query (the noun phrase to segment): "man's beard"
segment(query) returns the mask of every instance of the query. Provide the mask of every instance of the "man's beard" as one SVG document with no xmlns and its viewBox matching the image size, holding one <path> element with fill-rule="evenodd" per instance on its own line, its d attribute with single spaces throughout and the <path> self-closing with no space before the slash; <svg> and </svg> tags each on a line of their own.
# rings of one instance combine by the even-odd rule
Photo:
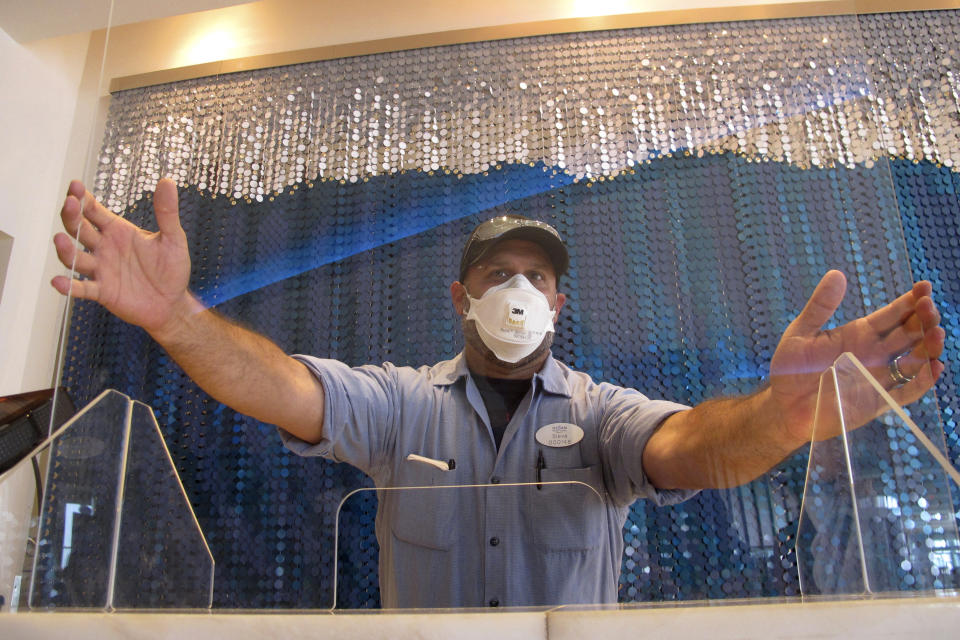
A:
<svg viewBox="0 0 960 640">
<path fill-rule="evenodd" d="M 542 341 L 533 352 L 516 362 L 509 362 L 499 359 L 491 349 L 484 343 L 477 330 L 475 320 L 467 320 L 465 315 L 462 320 L 462 328 L 465 340 L 468 344 L 476 350 L 490 363 L 502 369 L 519 369 L 542 358 L 544 354 L 549 352 L 555 335 L 553 331 L 546 332 Z"/>
</svg>

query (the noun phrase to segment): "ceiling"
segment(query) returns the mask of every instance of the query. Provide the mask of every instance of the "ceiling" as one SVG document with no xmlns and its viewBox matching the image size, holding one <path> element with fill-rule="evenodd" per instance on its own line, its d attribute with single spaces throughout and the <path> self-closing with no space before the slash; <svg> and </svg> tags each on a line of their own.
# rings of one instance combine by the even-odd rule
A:
<svg viewBox="0 0 960 640">
<path fill-rule="evenodd" d="M 1 0 L 0 5 L 0 28 L 16 41 L 23 43 L 41 39 L 101 29 L 111 24 L 115 26 L 183 14 L 203 11 L 247 3 L 254 0 L 164 0 L 160 2 L 153 0 L 113 0 L 113 15 L 110 19 L 111 0 Z"/>
</svg>

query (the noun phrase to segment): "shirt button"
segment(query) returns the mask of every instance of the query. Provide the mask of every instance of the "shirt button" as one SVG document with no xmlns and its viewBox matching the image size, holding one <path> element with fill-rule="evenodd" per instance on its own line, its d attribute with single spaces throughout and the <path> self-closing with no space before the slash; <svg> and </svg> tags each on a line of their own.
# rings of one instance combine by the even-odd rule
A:
<svg viewBox="0 0 960 640">
<path fill-rule="evenodd" d="M 499 600 L 495 598 L 494 598 L 489 601 L 489 606 L 492 607 L 498 607 L 499 605 Z"/>
<path fill-rule="evenodd" d="M 501 480 L 500 477 L 496 476 L 493 476 L 490 480 L 491 484 L 499 484 Z"/>
<path fill-rule="evenodd" d="M 489 542 L 491 546 L 495 546 L 499 545 L 500 542 L 498 537 L 492 537 Z"/>
</svg>

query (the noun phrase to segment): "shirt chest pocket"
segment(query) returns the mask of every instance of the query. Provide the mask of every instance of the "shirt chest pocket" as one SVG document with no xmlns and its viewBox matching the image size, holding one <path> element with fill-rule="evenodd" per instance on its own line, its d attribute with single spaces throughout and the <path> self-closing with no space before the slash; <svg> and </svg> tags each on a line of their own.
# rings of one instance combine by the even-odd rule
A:
<svg viewBox="0 0 960 640">
<path fill-rule="evenodd" d="M 551 551 L 586 551 L 601 547 L 607 528 L 605 503 L 602 498 L 603 490 L 601 467 L 597 465 L 575 468 L 545 468 L 540 471 L 540 486 L 527 487 L 529 508 L 525 511 L 528 530 L 539 549 Z"/>
<path fill-rule="evenodd" d="M 457 470 L 445 471 L 421 462 L 407 460 L 402 463 L 394 486 L 380 493 L 390 502 L 390 528 L 397 539 L 410 544 L 437 550 L 449 550 L 455 541 L 454 520 L 464 507 L 464 493 L 467 489 L 449 485 L 457 485 Z"/>
</svg>

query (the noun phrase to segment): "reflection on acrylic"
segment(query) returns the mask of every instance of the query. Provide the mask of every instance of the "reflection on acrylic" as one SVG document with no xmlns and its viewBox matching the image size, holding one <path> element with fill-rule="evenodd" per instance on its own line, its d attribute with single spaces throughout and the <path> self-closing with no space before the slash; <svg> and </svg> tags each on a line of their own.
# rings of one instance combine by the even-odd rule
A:
<svg viewBox="0 0 960 640">
<path fill-rule="evenodd" d="M 391 53 L 256 71 L 127 91 L 114 95 L 93 189 L 104 203 L 140 224 L 152 224 L 148 195 L 159 178 L 170 174 L 180 185 L 183 222 L 194 250 L 192 284 L 205 301 L 278 341 L 287 351 L 334 357 L 350 364 L 387 361 L 415 365 L 450 357 L 460 349 L 457 321 L 443 295 L 455 276 L 463 239 L 477 221 L 501 213 L 535 213 L 558 228 L 570 244 L 571 270 L 561 285 L 571 295 L 557 330 L 555 357 L 600 379 L 638 388 L 649 396 L 690 403 L 726 393 L 747 393 L 763 382 L 773 345 L 823 271 L 841 267 L 851 283 L 839 322 L 895 297 L 912 277 L 933 279 L 935 300 L 947 306 L 960 287 L 956 171 L 960 14 L 939 12 L 745 22 L 557 35 Z M 324 607 L 332 590 L 334 517 L 341 498 L 367 481 L 354 469 L 280 452 L 274 429 L 235 413 L 200 392 L 147 336 L 83 302 L 75 304 L 64 379 L 80 402 L 115 387 L 152 405 L 218 561 L 217 607 Z M 760 480 L 738 489 L 706 492 L 685 504 L 660 509 L 638 501 L 628 515 L 619 596 L 624 602 L 798 594 L 795 545 L 807 456 L 801 452 Z M 343 608 L 378 602 L 376 548 L 362 547 L 351 560 L 359 576 L 337 600 Z M 953 416 L 960 414 L 952 368 L 939 383 L 948 448 L 955 459 L 959 445 Z M 916 410 L 937 420 L 932 400 Z M 948 337 L 960 327 L 945 313 Z M 948 342 L 946 362 L 960 360 Z"/>
</svg>

